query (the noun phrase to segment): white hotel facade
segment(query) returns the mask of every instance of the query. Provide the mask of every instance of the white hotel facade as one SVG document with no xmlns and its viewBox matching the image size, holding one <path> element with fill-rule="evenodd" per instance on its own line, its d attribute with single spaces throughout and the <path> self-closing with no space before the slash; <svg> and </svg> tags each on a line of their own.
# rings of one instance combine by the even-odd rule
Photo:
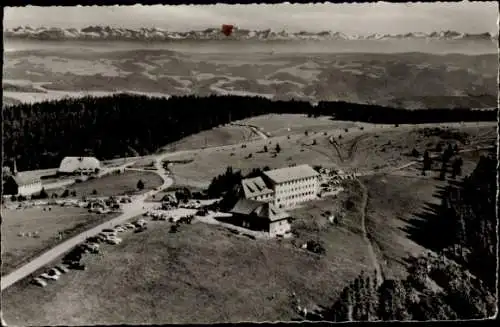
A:
<svg viewBox="0 0 500 327">
<path fill-rule="evenodd" d="M 310 201 L 316 198 L 320 188 L 320 174 L 308 165 L 300 165 L 296 166 L 283 168 L 263 172 L 263 176 L 254 178 L 246 179 L 242 181 L 243 192 L 246 199 L 264 202 L 272 202 L 277 209 L 289 209 L 308 201 Z"/>
</svg>

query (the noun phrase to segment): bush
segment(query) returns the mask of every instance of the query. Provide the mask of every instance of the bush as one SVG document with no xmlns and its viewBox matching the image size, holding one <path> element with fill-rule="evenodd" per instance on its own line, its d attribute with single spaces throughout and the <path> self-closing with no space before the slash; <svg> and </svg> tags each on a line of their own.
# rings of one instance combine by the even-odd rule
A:
<svg viewBox="0 0 500 327">
<path fill-rule="evenodd" d="M 76 197 L 76 193 L 77 195 L 76 191 L 72 190 L 74 191 L 71 191 L 71 196 Z"/>
<path fill-rule="evenodd" d="M 92 192 L 92 195 L 96 195 L 98 193 L 96 189 L 95 188 Z"/>
<path fill-rule="evenodd" d="M 143 181 L 141 180 L 139 180 L 137 184 L 137 189 L 142 190 L 144 189 L 144 185 L 145 186 Z"/>
<path fill-rule="evenodd" d="M 60 197 L 63 198 L 68 197 L 70 194 L 68 189 L 65 189 L 61 195 Z"/>
<path fill-rule="evenodd" d="M 38 196 L 39 199 L 45 199 L 49 197 L 49 196 L 44 188 L 43 187 Z"/>
<path fill-rule="evenodd" d="M 10 200 L 14 202 L 18 200 L 17 199 L 16 195 L 12 195 L 10 198 Z"/>
</svg>

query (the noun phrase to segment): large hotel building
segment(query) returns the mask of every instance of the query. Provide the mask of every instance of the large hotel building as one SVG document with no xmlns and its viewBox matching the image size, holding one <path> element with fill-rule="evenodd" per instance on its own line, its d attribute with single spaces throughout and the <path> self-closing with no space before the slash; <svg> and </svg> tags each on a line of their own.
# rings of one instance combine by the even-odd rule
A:
<svg viewBox="0 0 500 327">
<path fill-rule="evenodd" d="M 262 202 L 269 202 L 279 209 L 290 209 L 302 203 L 315 199 L 319 191 L 320 184 L 319 175 L 313 168 L 308 165 L 299 165 L 297 166 L 289 167 L 267 171 L 263 172 L 263 176 L 254 178 L 244 179 L 242 183 L 243 192 L 246 199 Z"/>
</svg>

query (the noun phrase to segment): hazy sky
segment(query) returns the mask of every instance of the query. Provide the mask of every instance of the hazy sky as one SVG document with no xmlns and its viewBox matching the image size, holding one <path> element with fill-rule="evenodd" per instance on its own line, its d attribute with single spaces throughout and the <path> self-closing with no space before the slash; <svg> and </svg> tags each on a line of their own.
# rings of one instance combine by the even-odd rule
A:
<svg viewBox="0 0 500 327">
<path fill-rule="evenodd" d="M 265 29 L 297 31 L 303 30 L 312 31 L 330 30 L 353 34 L 427 32 L 446 30 L 474 33 L 490 32 L 497 33 L 498 7 L 497 2 L 463 2 L 461 3 L 424 3 L 404 4 L 388 3 L 358 4 L 314 4 L 242 5 L 170 6 L 144 6 L 140 5 L 128 6 L 56 7 L 37 7 L 5 8 L 4 27 L 10 28 L 22 25 L 60 27 L 71 27 L 80 28 L 91 25 L 104 25 L 133 28 L 144 27 L 156 27 L 176 31 L 181 31 L 219 26 L 224 23 L 233 24 L 241 28 L 254 29 Z"/>
</svg>

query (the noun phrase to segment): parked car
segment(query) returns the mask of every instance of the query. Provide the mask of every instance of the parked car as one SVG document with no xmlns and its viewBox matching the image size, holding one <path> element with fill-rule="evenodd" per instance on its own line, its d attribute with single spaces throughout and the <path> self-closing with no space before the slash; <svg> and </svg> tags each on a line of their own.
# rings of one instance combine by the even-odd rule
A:
<svg viewBox="0 0 500 327">
<path fill-rule="evenodd" d="M 44 287 L 47 285 L 47 282 L 41 278 L 37 277 L 38 278 L 34 278 L 31 283 L 32 283 L 39 286 Z"/>
<path fill-rule="evenodd" d="M 47 280 L 53 280 L 55 281 L 59 279 L 59 275 L 50 275 L 47 273 L 43 273 L 39 276 Z"/>
<path fill-rule="evenodd" d="M 136 227 L 135 225 L 131 223 L 128 223 L 124 226 L 128 229 L 135 229 Z"/>
<path fill-rule="evenodd" d="M 58 277 L 62 274 L 58 269 L 54 268 L 53 268 L 49 270 L 48 273 L 49 275 L 54 276 L 58 276 Z"/>
<path fill-rule="evenodd" d="M 69 270 L 65 265 L 61 264 L 59 265 L 56 266 L 56 267 L 61 273 L 65 273 L 69 272 Z"/>
<path fill-rule="evenodd" d="M 117 236 L 117 232 L 115 231 L 111 231 L 113 232 L 101 232 L 102 235 L 106 237 L 113 236 Z"/>
<path fill-rule="evenodd" d="M 107 240 L 108 243 L 114 245 L 120 244 L 122 241 L 122 239 L 121 238 L 113 237 L 109 237 Z"/>
<path fill-rule="evenodd" d="M 88 243 L 88 247 L 91 253 L 99 253 L 99 244 L 95 243 Z"/>
</svg>

